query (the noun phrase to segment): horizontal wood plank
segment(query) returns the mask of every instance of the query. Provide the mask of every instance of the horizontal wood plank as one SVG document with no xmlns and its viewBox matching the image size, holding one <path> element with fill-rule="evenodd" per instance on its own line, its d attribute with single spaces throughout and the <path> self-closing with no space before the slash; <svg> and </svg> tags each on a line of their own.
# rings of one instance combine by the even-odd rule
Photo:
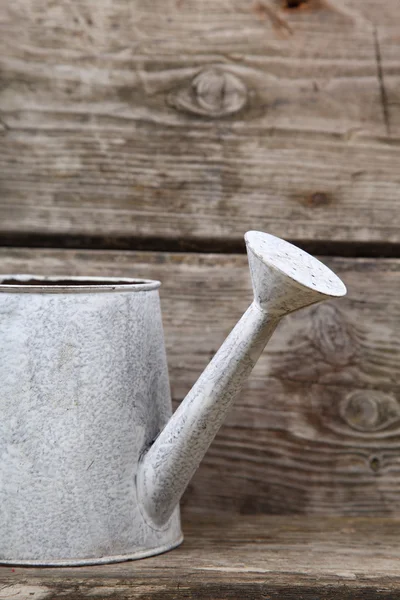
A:
<svg viewBox="0 0 400 600">
<path fill-rule="evenodd" d="M 103 241 L 146 238 L 185 241 L 201 247 L 240 243 L 243 229 L 260 228 L 293 240 L 399 243 L 400 123 L 398 96 L 400 45 L 397 33 L 397 2 L 386 2 L 384 10 L 371 1 L 305 0 L 297 4 L 279 0 L 210 0 L 142 3 L 138 1 L 79 0 L 67 2 L 17 0 L 0 6 L 0 237 L 27 234 L 99 236 Z"/>
<path fill-rule="evenodd" d="M 258 600 L 316 600 L 392 600 L 400 595 L 399 550 L 400 521 L 395 519 L 288 517 L 265 516 L 213 519 L 203 519 L 192 515 L 184 520 L 186 539 L 181 547 L 163 555 L 137 561 L 111 565 L 74 568 L 20 568 L 0 567 L 0 593 L 2 600 L 16 599 L 52 600 L 59 597 L 66 600 L 101 599 L 122 600 L 223 599 Z"/>
<path fill-rule="evenodd" d="M 305 514 L 392 515 L 400 511 L 400 353 L 399 332 L 400 310 L 400 261 L 395 259 L 355 259 L 332 258 L 324 260 L 345 280 L 349 291 L 347 298 L 309 308 L 287 317 L 278 328 L 184 496 L 183 508 L 212 513 L 296 513 Z M 175 405 L 183 398 L 251 300 L 251 289 L 246 257 L 242 255 L 175 254 L 142 252 L 11 249 L 0 248 L 0 272 L 27 272 L 50 274 L 119 275 L 161 279 L 161 296 L 172 391 Z"/>
</svg>

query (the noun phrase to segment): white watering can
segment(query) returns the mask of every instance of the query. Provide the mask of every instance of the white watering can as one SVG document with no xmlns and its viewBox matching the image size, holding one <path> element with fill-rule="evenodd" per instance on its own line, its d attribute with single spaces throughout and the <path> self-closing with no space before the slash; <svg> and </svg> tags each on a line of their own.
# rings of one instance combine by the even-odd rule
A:
<svg viewBox="0 0 400 600">
<path fill-rule="evenodd" d="M 245 235 L 254 293 L 253 302 L 171 418 L 171 404 L 157 281 L 105 278 L 65 278 L 18 275 L 0 275 L 0 563 L 27 565 L 80 565 L 121 561 L 154 555 L 177 546 L 182 540 L 178 501 L 222 423 L 229 408 L 281 318 L 288 313 L 328 298 L 344 296 L 346 289 L 340 279 L 316 259 L 287 242 L 267 234 L 251 231 Z"/>
</svg>

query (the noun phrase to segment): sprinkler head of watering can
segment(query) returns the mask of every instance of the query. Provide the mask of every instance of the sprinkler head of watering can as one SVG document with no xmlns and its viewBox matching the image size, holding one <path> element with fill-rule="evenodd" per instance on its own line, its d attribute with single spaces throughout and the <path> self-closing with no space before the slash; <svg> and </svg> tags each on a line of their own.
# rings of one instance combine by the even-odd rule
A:
<svg viewBox="0 0 400 600">
<path fill-rule="evenodd" d="M 256 231 L 248 231 L 245 236 L 250 270 L 255 301 L 262 310 L 272 315 L 280 316 L 326 299 L 340 297 L 346 295 L 346 288 L 343 282 L 326 266 L 317 259 L 295 246 L 281 239 L 269 234 Z"/>
</svg>

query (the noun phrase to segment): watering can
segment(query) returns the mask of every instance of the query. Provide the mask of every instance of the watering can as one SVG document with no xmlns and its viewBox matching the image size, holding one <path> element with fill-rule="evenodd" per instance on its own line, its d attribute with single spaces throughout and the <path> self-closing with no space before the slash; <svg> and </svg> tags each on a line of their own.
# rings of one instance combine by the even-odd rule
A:
<svg viewBox="0 0 400 600">
<path fill-rule="evenodd" d="M 64 566 L 105 563 L 142 558 L 172 549 L 182 542 L 178 501 L 221 425 L 228 410 L 283 315 L 323 300 L 343 296 L 347 291 L 340 279 L 318 260 L 284 240 L 252 230 L 245 235 L 254 296 L 254 300 L 173 415 L 172 411 L 157 281 L 108 278 L 76 278 L 0 275 L 0 564 Z"/>
</svg>

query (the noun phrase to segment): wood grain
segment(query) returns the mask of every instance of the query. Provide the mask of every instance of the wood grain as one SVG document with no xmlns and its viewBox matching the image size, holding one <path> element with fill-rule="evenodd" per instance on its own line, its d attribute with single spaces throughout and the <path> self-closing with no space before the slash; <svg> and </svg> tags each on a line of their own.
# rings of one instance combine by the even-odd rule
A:
<svg viewBox="0 0 400 600">
<path fill-rule="evenodd" d="M 184 498 L 184 509 L 216 513 L 236 513 L 392 515 L 400 511 L 400 350 L 399 337 L 400 303 L 398 292 L 400 284 L 400 260 L 331 258 L 323 260 L 342 277 L 350 291 L 347 298 L 307 309 L 287 317 L 277 330 L 192 482 Z M 56 274 L 119 275 L 162 279 L 161 295 L 172 390 L 175 405 L 182 399 L 252 299 L 246 256 L 239 255 L 176 254 L 141 252 L 10 249 L 0 248 L 0 271 Z"/>
<path fill-rule="evenodd" d="M 262 516 L 200 519 L 198 514 L 184 520 L 185 542 L 181 547 L 163 555 L 143 560 L 112 565 L 75 568 L 20 568 L 0 567 L 0 592 L 2 600 L 10 598 L 44 600 L 60 598 L 67 600 L 81 600 L 85 598 L 120 600 L 138 599 L 143 600 L 202 599 L 279 600 L 356 600 L 392 600 L 400 595 L 400 580 L 398 568 L 400 557 L 398 541 L 400 533 L 400 520 L 394 519 L 290 517 Z"/>
<path fill-rule="evenodd" d="M 400 243 L 398 206 L 400 142 L 398 13 L 396 0 L 386 1 L 384 10 L 371 1 L 306 0 L 296 5 L 282 0 L 220 0 L 133 1 L 79 0 L 66 2 L 15 0 L 0 6 L 0 191 L 0 236 L 18 234 L 99 236 L 104 240 L 139 240 L 145 238 L 186 241 L 199 248 L 239 243 L 244 229 L 259 228 L 290 239 L 305 240 Z"/>
</svg>

